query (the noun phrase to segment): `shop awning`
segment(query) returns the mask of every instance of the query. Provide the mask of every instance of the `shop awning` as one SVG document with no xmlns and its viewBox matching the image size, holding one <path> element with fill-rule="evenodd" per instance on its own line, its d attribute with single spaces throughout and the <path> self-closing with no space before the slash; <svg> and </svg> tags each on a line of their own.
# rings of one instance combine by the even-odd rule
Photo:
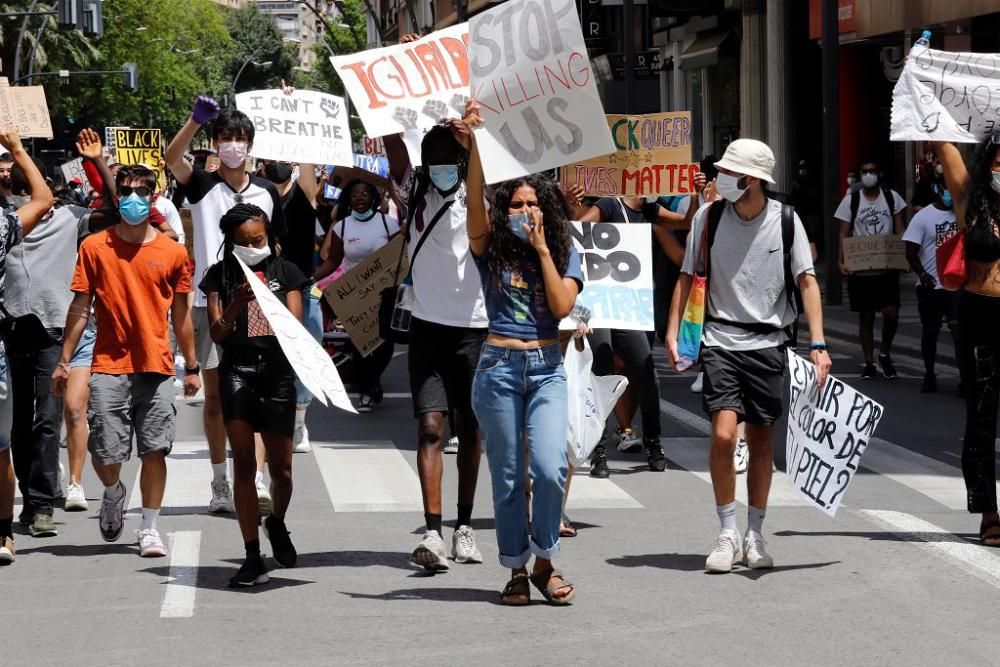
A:
<svg viewBox="0 0 1000 667">
<path fill-rule="evenodd" d="M 718 53 L 724 42 L 733 34 L 731 30 L 717 30 L 699 34 L 691 44 L 683 52 L 680 57 L 680 68 L 688 70 L 698 69 L 718 64 Z"/>
</svg>

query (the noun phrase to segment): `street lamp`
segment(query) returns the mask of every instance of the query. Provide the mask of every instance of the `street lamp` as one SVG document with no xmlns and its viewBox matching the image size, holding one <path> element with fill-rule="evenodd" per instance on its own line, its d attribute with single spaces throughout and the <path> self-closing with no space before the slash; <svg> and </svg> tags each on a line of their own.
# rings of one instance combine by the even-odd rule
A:
<svg viewBox="0 0 1000 667">
<path fill-rule="evenodd" d="M 236 75 L 231 86 L 235 95 L 236 92 L 236 87 L 239 79 L 246 67 L 252 62 L 257 67 L 264 68 L 272 66 L 272 61 L 257 62 L 253 61 L 254 57 L 265 47 L 261 46 L 254 50 L 242 65 Z"/>
</svg>

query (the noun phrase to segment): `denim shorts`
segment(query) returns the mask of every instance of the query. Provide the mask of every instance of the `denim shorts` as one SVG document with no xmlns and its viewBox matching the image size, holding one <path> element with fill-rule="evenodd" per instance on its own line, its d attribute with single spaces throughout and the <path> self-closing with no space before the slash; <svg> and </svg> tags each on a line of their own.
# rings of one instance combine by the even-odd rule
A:
<svg viewBox="0 0 1000 667">
<path fill-rule="evenodd" d="M 88 327 L 84 331 L 69 363 L 70 368 L 90 368 L 92 364 L 93 355 L 96 338 L 96 330 L 92 328 Z"/>
</svg>

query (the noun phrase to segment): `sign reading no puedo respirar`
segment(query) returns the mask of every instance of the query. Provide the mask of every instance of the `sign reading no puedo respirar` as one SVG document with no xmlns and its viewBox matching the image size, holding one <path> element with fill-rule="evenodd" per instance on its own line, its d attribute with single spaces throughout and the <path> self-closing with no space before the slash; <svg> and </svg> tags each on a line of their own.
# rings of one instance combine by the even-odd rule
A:
<svg viewBox="0 0 1000 667">
<path fill-rule="evenodd" d="M 587 196 L 607 197 L 689 194 L 694 192 L 694 177 L 699 171 L 698 164 L 691 164 L 691 116 L 689 111 L 639 115 L 625 115 L 609 114 L 606 118 L 617 151 L 612 154 L 564 166 L 559 170 L 564 187 L 581 186 Z"/>
</svg>

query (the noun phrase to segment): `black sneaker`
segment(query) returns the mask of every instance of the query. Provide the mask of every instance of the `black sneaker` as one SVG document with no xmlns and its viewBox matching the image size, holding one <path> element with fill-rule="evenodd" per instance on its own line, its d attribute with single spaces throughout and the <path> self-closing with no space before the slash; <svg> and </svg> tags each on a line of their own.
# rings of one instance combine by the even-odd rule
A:
<svg viewBox="0 0 1000 667">
<path fill-rule="evenodd" d="M 649 438 L 644 440 L 643 444 L 646 452 L 649 469 L 653 471 L 665 471 L 667 464 L 659 438 Z"/>
<path fill-rule="evenodd" d="M 297 558 L 297 553 L 291 541 L 283 520 L 274 516 L 269 516 L 263 521 L 264 529 L 272 548 L 274 560 L 283 567 L 290 568 L 295 566 Z"/>
<path fill-rule="evenodd" d="M 897 374 L 889 354 L 880 354 L 878 358 L 884 376 L 888 379 L 896 379 Z"/>
<path fill-rule="evenodd" d="M 373 405 L 377 407 L 381 405 L 383 401 L 384 397 L 384 391 L 381 383 L 377 384 L 372 393 L 372 397 Z"/>
<path fill-rule="evenodd" d="M 591 459 L 591 465 L 590 476 L 597 478 L 609 478 L 609 472 L 606 451 L 604 445 L 598 445 L 594 450 Z"/>
<path fill-rule="evenodd" d="M 874 379 L 878 377 L 877 372 L 875 367 L 873 363 L 869 363 L 864 366 L 861 375 L 861 379 Z"/>
<path fill-rule="evenodd" d="M 266 566 L 262 557 L 259 554 L 255 556 L 248 556 L 236 574 L 229 579 L 228 585 L 232 588 L 253 586 L 268 583 L 269 579 Z"/>
<path fill-rule="evenodd" d="M 34 518 L 34 510 L 27 501 L 19 514 L 18 521 L 21 527 L 27 529 L 32 525 Z"/>
<path fill-rule="evenodd" d="M 929 394 L 937 392 L 937 385 L 936 376 L 933 374 L 925 374 L 920 390 L 921 393 Z"/>
<path fill-rule="evenodd" d="M 368 394 L 362 394 L 359 399 L 357 407 L 357 411 L 360 413 L 368 413 L 372 412 L 373 406 L 373 397 Z"/>
</svg>

